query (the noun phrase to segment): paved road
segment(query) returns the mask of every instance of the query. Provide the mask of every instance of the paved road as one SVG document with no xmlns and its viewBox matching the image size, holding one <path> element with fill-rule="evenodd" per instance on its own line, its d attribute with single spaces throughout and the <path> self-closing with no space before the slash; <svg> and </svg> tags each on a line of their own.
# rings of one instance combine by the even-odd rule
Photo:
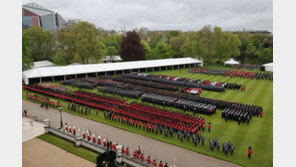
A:
<svg viewBox="0 0 296 167">
<path fill-rule="evenodd" d="M 121 144 L 126 146 L 128 145 L 133 150 L 140 145 L 142 150 L 144 151 L 145 155 L 151 154 L 152 158 L 154 158 L 156 154 L 158 159 L 159 160 L 167 161 L 169 165 L 176 164 L 174 165 L 185 167 L 201 166 L 206 167 L 221 167 L 238 166 L 238 165 L 204 155 L 176 146 L 152 139 L 147 137 L 123 130 L 107 125 L 97 122 L 89 120 L 85 118 L 64 112 L 63 113 L 63 121 L 68 123 L 69 125 L 73 125 L 82 129 L 88 129 L 95 133 L 99 132 L 102 138 L 107 138 L 114 142 L 117 142 Z M 56 127 L 60 125 L 60 120 L 59 111 L 51 108 L 47 110 L 39 107 L 41 105 L 24 100 L 22 101 L 23 109 L 28 109 L 28 116 L 37 116 L 39 120 L 50 119 L 51 125 Z"/>
<path fill-rule="evenodd" d="M 70 153 L 49 143 L 37 138 L 30 140 L 22 143 L 22 166 L 25 167 L 68 167 L 66 166 L 73 167 L 93 167 L 97 166 L 93 163 L 87 160 Z"/>
</svg>

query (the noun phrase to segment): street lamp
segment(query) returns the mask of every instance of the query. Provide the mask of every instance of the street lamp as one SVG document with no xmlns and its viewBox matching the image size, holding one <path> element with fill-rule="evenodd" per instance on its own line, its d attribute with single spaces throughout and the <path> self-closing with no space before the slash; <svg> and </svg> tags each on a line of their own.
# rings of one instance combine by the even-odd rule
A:
<svg viewBox="0 0 296 167">
<path fill-rule="evenodd" d="M 60 117 L 61 129 L 63 127 L 62 114 L 62 106 L 61 106 L 58 108 L 60 112 Z"/>
</svg>

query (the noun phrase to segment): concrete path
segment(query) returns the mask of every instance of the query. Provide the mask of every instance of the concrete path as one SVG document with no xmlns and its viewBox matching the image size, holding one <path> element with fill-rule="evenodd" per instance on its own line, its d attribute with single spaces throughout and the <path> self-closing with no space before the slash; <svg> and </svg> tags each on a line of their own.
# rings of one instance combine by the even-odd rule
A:
<svg viewBox="0 0 296 167">
<path fill-rule="evenodd" d="M 34 121 L 28 117 L 23 117 L 22 120 L 22 142 L 24 142 L 34 138 L 44 133 L 44 124 L 43 124 L 39 122 Z"/>
<path fill-rule="evenodd" d="M 22 167 L 94 167 L 97 166 L 93 163 L 89 161 L 70 153 L 49 143 L 37 138 L 30 140 L 22 143 Z"/>
<path fill-rule="evenodd" d="M 167 161 L 170 166 L 174 164 L 178 166 L 187 167 L 201 166 L 206 167 L 223 167 L 238 166 L 238 165 L 201 154 L 179 147 L 159 141 L 140 135 L 130 132 L 97 122 L 89 120 L 85 118 L 64 112 L 63 113 L 63 123 L 67 122 L 69 125 L 79 127 L 84 130 L 88 129 L 96 134 L 100 134 L 102 138 L 108 138 L 113 142 L 117 142 L 123 145 L 128 146 L 133 150 L 139 146 L 141 146 L 141 151 L 142 149 L 147 157 L 150 153 L 153 159 L 157 155 L 158 160 Z M 58 110 L 54 109 L 48 109 L 40 108 L 40 105 L 24 100 L 22 101 L 23 109 L 27 110 L 29 116 L 37 116 L 39 120 L 50 119 L 52 127 L 53 126 L 59 127 L 60 123 L 60 115 Z"/>
</svg>

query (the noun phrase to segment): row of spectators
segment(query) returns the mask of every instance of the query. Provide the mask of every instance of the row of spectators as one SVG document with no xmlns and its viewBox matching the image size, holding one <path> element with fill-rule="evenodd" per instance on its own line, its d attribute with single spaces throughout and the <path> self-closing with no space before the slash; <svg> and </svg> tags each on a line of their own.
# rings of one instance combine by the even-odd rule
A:
<svg viewBox="0 0 296 167">
<path fill-rule="evenodd" d="M 249 78 L 254 79 L 271 80 L 273 80 L 273 74 L 271 73 L 254 72 L 248 71 L 229 70 L 218 69 L 200 68 L 193 68 L 189 70 L 189 73 L 198 73 L 212 75 L 230 76 L 231 77 Z"/>
</svg>

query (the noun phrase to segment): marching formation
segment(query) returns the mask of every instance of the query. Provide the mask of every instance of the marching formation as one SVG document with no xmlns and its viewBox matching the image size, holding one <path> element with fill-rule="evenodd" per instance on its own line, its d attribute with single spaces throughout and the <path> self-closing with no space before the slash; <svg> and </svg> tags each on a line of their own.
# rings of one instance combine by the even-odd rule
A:
<svg viewBox="0 0 296 167">
<path fill-rule="evenodd" d="M 259 72 L 247 71 L 229 70 L 216 69 L 202 68 L 193 68 L 188 71 L 190 73 L 198 73 L 212 75 L 218 76 L 217 75 L 226 76 L 244 78 L 256 79 L 263 80 L 273 80 L 273 74 L 271 73 L 265 73 Z"/>
</svg>

